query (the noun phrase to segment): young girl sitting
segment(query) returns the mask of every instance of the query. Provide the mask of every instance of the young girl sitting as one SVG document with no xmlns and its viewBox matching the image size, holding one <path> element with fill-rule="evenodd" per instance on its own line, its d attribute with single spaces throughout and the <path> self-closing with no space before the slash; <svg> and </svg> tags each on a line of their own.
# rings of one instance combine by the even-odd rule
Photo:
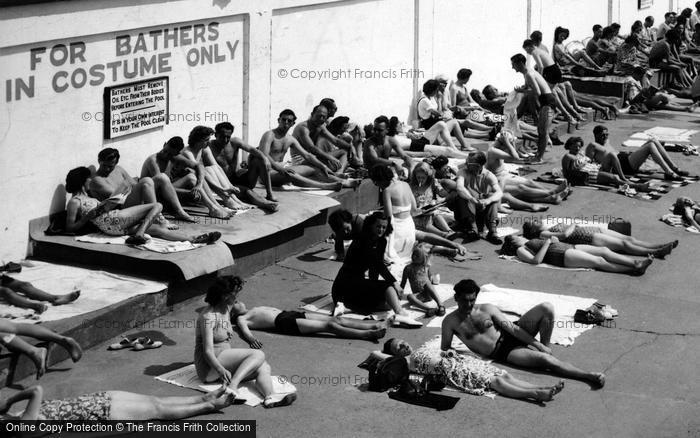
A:
<svg viewBox="0 0 700 438">
<path fill-rule="evenodd" d="M 404 288 L 408 279 L 412 293 L 407 295 L 407 300 L 413 305 L 425 311 L 427 317 L 431 317 L 436 315 L 441 316 L 445 315 L 445 308 L 439 298 L 431 282 L 433 277 L 430 271 L 430 255 L 423 245 L 419 244 L 414 247 L 412 254 L 412 262 L 405 267 L 403 273 L 400 288 Z M 437 308 L 433 307 L 429 302 L 431 300 L 435 301 Z"/>
</svg>

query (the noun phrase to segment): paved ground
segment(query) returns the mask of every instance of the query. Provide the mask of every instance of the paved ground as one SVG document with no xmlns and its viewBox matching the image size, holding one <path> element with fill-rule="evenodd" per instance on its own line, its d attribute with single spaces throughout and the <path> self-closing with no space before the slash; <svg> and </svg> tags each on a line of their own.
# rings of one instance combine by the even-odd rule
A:
<svg viewBox="0 0 700 438">
<path fill-rule="evenodd" d="M 356 367 L 376 345 L 366 342 L 342 340 L 328 337 L 296 338 L 264 333 L 258 334 L 274 372 L 297 380 L 299 399 L 292 407 L 271 410 L 235 406 L 206 418 L 257 420 L 259 436 L 430 436 L 626 436 L 671 437 L 700 436 L 700 380 L 697 375 L 700 358 L 700 297 L 697 286 L 700 237 L 665 225 L 657 220 L 680 194 L 700 199 L 700 183 L 680 188 L 656 202 L 637 201 L 610 193 L 578 189 L 565 204 L 551 208 L 548 213 L 557 216 L 610 216 L 627 218 L 632 222 L 634 235 L 653 241 L 681 240 L 681 244 L 666 261 L 655 261 L 643 278 L 595 272 L 566 272 L 539 268 L 499 260 L 493 246 L 481 241 L 469 246 L 485 255 L 481 261 L 456 264 L 435 256 L 434 269 L 446 284 L 470 277 L 482 284 L 490 282 L 503 286 L 597 298 L 621 311 L 614 328 L 593 328 L 577 339 L 573 347 L 554 346 L 554 354 L 585 369 L 605 371 L 608 379 L 605 388 L 595 391 L 584 383 L 569 380 L 565 390 L 545 406 L 498 396 L 495 400 L 449 392 L 462 398 L 452 411 L 439 412 L 395 402 L 383 394 L 361 392 L 353 385 L 364 380 L 367 374 Z M 166 343 L 162 349 L 142 352 L 106 351 L 108 343 L 90 350 L 79 364 L 59 364 L 41 380 L 48 398 L 70 396 L 102 389 L 121 389 L 157 395 L 188 395 L 193 392 L 155 381 L 152 377 L 191 362 L 194 342 L 193 323 L 204 301 L 195 299 L 177 306 L 169 315 L 153 322 L 147 334 Z M 315 256 L 318 251 L 330 248 L 330 244 L 320 244 L 298 255 L 284 260 L 250 277 L 241 298 L 249 306 L 266 304 L 289 309 L 296 308 L 302 299 L 328 293 L 339 264 Z M 656 125 L 687 128 L 700 126 L 700 119 L 680 115 L 675 118 L 630 117 L 606 124 L 611 128 L 611 141 L 617 146 L 630 133 Z M 437 329 L 424 328 L 419 330 L 390 329 L 389 336 L 403 337 L 415 346 L 437 333 Z M 552 376 L 506 367 L 518 377 L 541 384 L 555 382 Z M 700 174 L 700 159 L 673 154 L 683 167 Z M 552 168 L 564 150 L 558 146 L 549 156 L 552 164 L 543 166 L 543 171 Z M 325 384 L 305 385 L 300 382 L 309 377 L 326 380 Z M 579 133 L 587 141 L 592 139 L 592 124 Z M 516 214 L 508 218 L 517 224 L 526 215 Z M 21 383 L 33 384 L 33 378 Z"/>
</svg>

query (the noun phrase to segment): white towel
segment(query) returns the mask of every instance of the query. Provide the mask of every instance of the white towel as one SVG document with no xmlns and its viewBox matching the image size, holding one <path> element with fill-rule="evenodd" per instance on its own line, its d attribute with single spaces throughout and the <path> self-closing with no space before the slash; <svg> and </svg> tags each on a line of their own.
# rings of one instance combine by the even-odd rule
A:
<svg viewBox="0 0 700 438">
<path fill-rule="evenodd" d="M 148 242 L 142 245 L 137 245 L 136 248 L 161 253 L 172 253 L 186 251 L 205 246 L 205 244 L 194 244 L 188 241 L 170 241 L 145 235 L 149 239 Z M 75 236 L 75 240 L 80 242 L 104 244 L 117 244 L 126 245 L 126 241 L 130 236 L 111 236 L 101 233 L 91 233 L 80 236 Z"/>
</svg>

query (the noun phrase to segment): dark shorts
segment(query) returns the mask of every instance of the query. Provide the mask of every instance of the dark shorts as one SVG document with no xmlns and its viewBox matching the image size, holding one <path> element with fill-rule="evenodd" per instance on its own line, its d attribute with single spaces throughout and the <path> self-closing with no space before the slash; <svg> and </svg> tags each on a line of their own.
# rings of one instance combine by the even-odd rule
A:
<svg viewBox="0 0 700 438">
<path fill-rule="evenodd" d="M 424 152 L 425 146 L 429 143 L 428 140 L 423 137 L 420 138 L 416 140 L 411 140 L 409 150 L 413 152 Z"/>
<path fill-rule="evenodd" d="M 556 101 L 554 95 L 551 93 L 546 93 L 548 94 L 543 94 L 539 96 L 539 100 L 538 100 L 541 106 L 548 106 L 552 108 L 552 109 L 556 109 Z"/>
<path fill-rule="evenodd" d="M 6 286 L 10 284 L 15 281 L 13 278 L 4 274 L 1 274 L 0 277 L 0 286 Z"/>
<path fill-rule="evenodd" d="M 421 119 L 420 121 L 420 125 L 422 128 L 427 130 L 440 121 L 441 120 L 437 117 L 433 116 L 433 117 L 426 119 Z"/>
<path fill-rule="evenodd" d="M 492 353 L 488 356 L 494 360 L 502 362 L 506 362 L 508 356 L 510 352 L 517 348 L 522 347 L 527 347 L 527 345 L 513 336 L 507 333 L 508 332 L 501 331 L 501 334 Z"/>
<path fill-rule="evenodd" d="M 231 175 L 229 178 L 230 182 L 234 185 L 246 187 L 250 189 L 254 188 L 256 184 L 256 180 L 251 182 L 247 171 L 238 175 Z"/>
<path fill-rule="evenodd" d="M 617 156 L 618 160 L 619 160 L 622 172 L 626 175 L 633 175 L 637 172 L 632 167 L 629 161 L 629 152 L 619 152 Z"/>
<path fill-rule="evenodd" d="M 305 313 L 296 311 L 283 311 L 279 313 L 275 319 L 274 324 L 277 331 L 282 334 L 291 335 L 300 335 L 301 333 L 298 327 L 296 320 L 299 319 L 305 319 Z"/>
<path fill-rule="evenodd" d="M 562 76 L 562 72 L 557 64 L 553 64 L 543 69 L 542 75 L 547 82 L 551 84 L 557 84 L 563 82 Z"/>
</svg>

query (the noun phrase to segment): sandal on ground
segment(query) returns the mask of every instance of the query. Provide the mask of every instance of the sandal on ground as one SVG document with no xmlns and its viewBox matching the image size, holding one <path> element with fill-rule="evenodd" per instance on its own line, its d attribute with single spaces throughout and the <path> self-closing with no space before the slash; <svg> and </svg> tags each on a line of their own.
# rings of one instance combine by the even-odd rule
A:
<svg viewBox="0 0 700 438">
<path fill-rule="evenodd" d="M 268 396 L 263 403 L 264 408 L 271 408 L 287 406 L 291 405 L 295 401 L 297 397 L 296 393 L 291 393 L 287 394 L 278 401 L 272 401 L 268 403 L 268 400 L 272 400 L 273 398 L 272 396 Z"/>
<path fill-rule="evenodd" d="M 110 345 L 107 350 L 119 350 L 127 348 L 131 348 L 135 346 L 135 344 L 138 342 L 138 338 L 131 340 L 126 337 L 124 337 L 119 343 L 115 343 Z"/>
<path fill-rule="evenodd" d="M 23 267 L 19 264 L 14 262 L 8 262 L 8 263 L 1 266 L 0 267 L 0 271 L 2 271 L 10 273 L 17 273 L 21 272 L 22 268 Z"/>
<path fill-rule="evenodd" d="M 137 341 L 133 347 L 133 351 L 139 351 L 149 349 L 153 349 L 161 347 L 164 344 L 160 341 L 154 341 L 147 337 L 137 338 Z"/>
<path fill-rule="evenodd" d="M 455 255 L 449 257 L 449 260 L 453 262 L 462 262 L 466 261 L 466 255 L 464 254 L 460 254 L 456 252 Z"/>
<path fill-rule="evenodd" d="M 133 235 L 135 236 L 131 236 L 126 239 L 125 243 L 129 245 L 142 245 L 148 242 L 147 238 L 143 236 Z"/>
</svg>

